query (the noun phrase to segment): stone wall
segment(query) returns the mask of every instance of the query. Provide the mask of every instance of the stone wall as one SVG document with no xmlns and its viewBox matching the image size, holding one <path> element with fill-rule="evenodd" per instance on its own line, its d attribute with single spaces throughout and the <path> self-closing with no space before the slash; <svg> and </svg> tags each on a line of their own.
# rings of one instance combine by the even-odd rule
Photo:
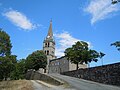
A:
<svg viewBox="0 0 120 90">
<path fill-rule="evenodd" d="M 114 63 L 116 64 L 111 64 L 102 66 L 94 67 L 83 69 L 82 69 L 71 71 L 66 72 L 62 73 L 61 74 L 70 76 L 78 78 L 80 78 L 88 80 L 92 80 L 93 81 L 102 83 L 107 84 L 115 85 L 120 86 L 120 63 Z"/>
<path fill-rule="evenodd" d="M 54 59 L 49 61 L 49 73 L 57 73 L 69 71 L 69 61 L 65 58 L 67 57 L 62 57 L 60 58 Z"/>
<path fill-rule="evenodd" d="M 42 74 L 36 71 L 31 70 L 27 72 L 26 75 L 26 79 L 29 80 L 40 80 L 50 84 L 57 85 L 62 85 L 64 83 L 48 75 L 44 74 Z"/>
<path fill-rule="evenodd" d="M 76 65 L 72 63 L 68 60 L 67 59 L 64 55 L 63 57 L 62 57 L 55 59 L 49 61 L 49 73 L 60 73 L 69 71 L 74 70 L 76 69 Z M 85 68 L 88 66 L 85 64 L 79 64 L 79 68 Z"/>
</svg>

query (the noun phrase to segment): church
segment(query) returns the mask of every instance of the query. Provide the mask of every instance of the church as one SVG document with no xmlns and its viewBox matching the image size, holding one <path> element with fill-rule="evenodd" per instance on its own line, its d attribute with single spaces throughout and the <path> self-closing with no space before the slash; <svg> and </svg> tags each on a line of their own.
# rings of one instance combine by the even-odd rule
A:
<svg viewBox="0 0 120 90">
<path fill-rule="evenodd" d="M 47 56 L 47 66 L 46 67 L 47 73 L 58 73 L 74 70 L 76 70 L 76 65 L 72 63 L 68 60 L 67 59 L 65 56 L 58 58 L 55 56 L 55 44 L 56 44 L 53 36 L 52 25 L 52 19 L 50 22 L 49 30 L 48 28 L 48 33 L 44 41 L 43 42 L 43 50 Z M 87 68 L 87 65 L 85 64 L 79 64 L 79 68 Z"/>
</svg>

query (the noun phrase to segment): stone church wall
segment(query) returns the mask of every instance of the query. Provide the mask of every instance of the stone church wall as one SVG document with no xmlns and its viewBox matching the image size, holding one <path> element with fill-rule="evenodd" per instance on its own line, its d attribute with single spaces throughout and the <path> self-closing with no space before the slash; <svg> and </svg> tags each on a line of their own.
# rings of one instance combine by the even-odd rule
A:
<svg viewBox="0 0 120 90">
<path fill-rule="evenodd" d="M 59 73 L 73 70 L 76 70 L 76 64 L 71 63 L 68 59 L 67 61 L 67 59 L 64 55 L 63 57 L 51 60 L 50 59 L 49 66 L 49 73 Z M 79 68 L 87 68 L 87 65 L 85 64 L 79 64 Z"/>
<path fill-rule="evenodd" d="M 120 86 L 120 63 L 117 63 L 113 64 L 105 65 L 101 66 L 88 68 L 82 69 L 71 71 L 66 72 L 62 73 L 61 74 L 70 76 L 78 78 L 80 78 L 93 81 L 102 83 L 107 84 L 115 85 Z"/>
<path fill-rule="evenodd" d="M 57 73 L 69 71 L 69 61 L 65 59 L 67 58 L 64 57 L 60 57 L 62 58 L 58 58 L 56 59 L 50 60 L 49 65 L 49 73 Z"/>
</svg>

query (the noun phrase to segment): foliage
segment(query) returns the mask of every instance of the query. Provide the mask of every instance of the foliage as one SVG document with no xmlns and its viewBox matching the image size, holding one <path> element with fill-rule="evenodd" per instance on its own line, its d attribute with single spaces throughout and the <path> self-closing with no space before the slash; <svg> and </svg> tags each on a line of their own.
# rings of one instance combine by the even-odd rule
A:
<svg viewBox="0 0 120 90">
<path fill-rule="evenodd" d="M 65 51 L 65 55 L 69 61 L 70 60 L 72 63 L 76 64 L 76 69 L 80 68 L 78 66 L 78 64 L 83 64 L 84 63 L 88 64 L 89 62 L 93 61 L 97 62 L 98 61 L 99 53 L 97 51 L 89 49 L 88 46 L 88 44 L 86 42 L 82 41 L 78 41 L 74 46 L 73 44 L 71 48 L 67 48 Z"/>
<path fill-rule="evenodd" d="M 11 54 L 11 50 L 12 46 L 10 41 L 10 37 L 6 32 L 1 29 L 0 30 L 0 56 L 6 56 Z"/>
<path fill-rule="evenodd" d="M 0 30 L 0 80 L 6 79 L 5 80 L 10 77 L 11 72 L 14 70 L 15 66 L 15 65 L 17 62 L 16 57 L 18 56 L 12 55 L 11 56 L 11 51 L 12 45 L 11 44 L 10 37 L 6 32 L 1 29 Z"/>
<path fill-rule="evenodd" d="M 0 66 L 0 78 L 1 80 L 5 79 L 5 80 L 10 77 L 10 73 L 14 70 L 16 61 L 16 56 L 15 55 L 11 55 L 11 56 L 0 57 L 0 63 L 1 61 Z"/>
<path fill-rule="evenodd" d="M 112 4 L 116 4 L 116 3 L 120 2 L 120 0 L 112 0 Z"/>
<path fill-rule="evenodd" d="M 25 59 L 23 59 L 19 60 L 15 65 L 15 68 L 14 69 L 11 73 L 10 78 L 13 80 L 17 80 L 26 78 L 25 77 L 26 70 L 25 63 Z"/>
<path fill-rule="evenodd" d="M 120 50 L 120 41 L 117 41 L 113 43 L 112 42 L 111 46 L 115 46 L 118 50 L 119 52 Z"/>
<path fill-rule="evenodd" d="M 105 56 L 105 54 L 101 52 L 100 53 L 100 58 L 103 58 L 101 57 Z"/>
<path fill-rule="evenodd" d="M 39 70 L 37 69 L 41 68 L 45 69 L 47 64 L 47 57 L 43 51 L 42 50 L 38 50 L 29 55 L 28 56 L 26 59 L 26 68 L 28 69 L 32 69 Z"/>
</svg>

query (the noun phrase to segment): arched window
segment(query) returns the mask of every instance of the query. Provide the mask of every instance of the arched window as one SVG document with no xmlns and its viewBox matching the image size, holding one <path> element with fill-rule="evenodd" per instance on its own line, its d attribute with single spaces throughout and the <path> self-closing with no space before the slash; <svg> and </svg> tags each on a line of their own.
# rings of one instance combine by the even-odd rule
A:
<svg viewBox="0 0 120 90">
<path fill-rule="evenodd" d="M 45 48 L 47 45 L 47 43 L 45 43 Z"/>
<path fill-rule="evenodd" d="M 47 55 L 49 55 L 49 51 L 47 49 Z"/>
<path fill-rule="evenodd" d="M 45 49 L 45 53 L 46 55 L 46 51 Z"/>
<path fill-rule="evenodd" d="M 48 48 L 50 44 L 48 41 Z"/>
</svg>

